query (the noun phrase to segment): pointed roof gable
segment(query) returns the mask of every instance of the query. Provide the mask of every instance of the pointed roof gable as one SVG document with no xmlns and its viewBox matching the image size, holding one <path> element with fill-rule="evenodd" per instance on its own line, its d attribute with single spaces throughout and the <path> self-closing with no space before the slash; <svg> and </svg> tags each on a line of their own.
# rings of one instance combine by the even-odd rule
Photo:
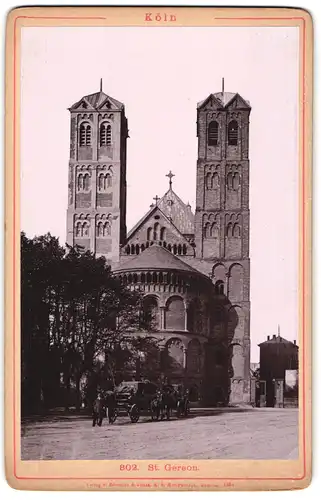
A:
<svg viewBox="0 0 321 500">
<path fill-rule="evenodd" d="M 128 233 L 126 240 L 127 238 L 127 240 L 132 237 L 132 236 L 151 215 L 156 211 L 158 207 L 156 206 L 151 206 L 151 207 L 147 213 L 136 223 Z"/>
<path fill-rule="evenodd" d="M 124 108 L 124 104 L 117 100 L 109 96 L 102 91 L 100 91 L 95 93 L 84 96 L 77 102 L 68 109 L 77 109 L 80 105 L 82 101 L 86 102 L 90 107 L 92 109 L 97 110 L 101 108 L 107 102 L 111 102 L 111 109 L 121 110 Z"/>
<path fill-rule="evenodd" d="M 212 98 L 215 98 L 216 102 L 222 107 L 227 107 L 234 99 L 239 98 L 241 103 L 247 108 L 250 108 L 250 103 L 246 100 L 241 97 L 238 93 L 224 92 L 217 92 L 219 93 L 210 94 L 206 99 L 202 101 L 197 104 L 197 108 L 199 109 L 206 105 L 208 101 Z"/>
<path fill-rule="evenodd" d="M 164 247 L 154 244 L 132 259 L 128 260 L 113 271 L 116 273 L 126 271 L 133 271 L 144 270 L 148 271 L 161 270 L 177 270 L 197 274 L 201 274 L 194 268 L 190 266 L 174 255 L 166 249 Z"/>
<path fill-rule="evenodd" d="M 171 188 L 170 188 L 158 202 L 157 207 L 156 205 L 152 206 L 149 210 L 135 225 L 129 232 L 127 236 L 127 240 L 132 237 L 135 232 L 143 225 L 152 214 L 159 210 L 164 217 L 168 220 L 181 235 L 190 235 L 194 234 L 194 215 L 191 209 L 190 205 L 186 205 Z"/>
<path fill-rule="evenodd" d="M 194 234 L 194 215 L 189 204 L 186 205 L 174 191 L 170 188 L 158 202 L 158 206 L 166 216 L 182 234 L 186 235 L 190 235 Z"/>
</svg>

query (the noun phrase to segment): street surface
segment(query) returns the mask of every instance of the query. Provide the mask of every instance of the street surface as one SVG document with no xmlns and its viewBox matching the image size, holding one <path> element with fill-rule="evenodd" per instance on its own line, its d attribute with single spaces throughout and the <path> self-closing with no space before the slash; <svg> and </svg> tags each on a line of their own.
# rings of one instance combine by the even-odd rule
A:
<svg viewBox="0 0 321 500">
<path fill-rule="evenodd" d="M 28 421 L 22 425 L 22 460 L 94 460 L 121 459 L 125 460 L 154 459 L 296 459 L 298 452 L 298 411 L 294 409 L 260 409 L 236 411 L 222 409 L 221 411 L 210 411 L 202 415 L 195 411 L 186 419 L 153 422 L 147 417 L 142 417 L 137 424 L 130 423 L 129 417 L 119 417 L 112 426 L 105 419 L 102 426 L 93 428 L 90 418 L 72 416 L 66 417 L 49 417 L 41 421 Z"/>
</svg>

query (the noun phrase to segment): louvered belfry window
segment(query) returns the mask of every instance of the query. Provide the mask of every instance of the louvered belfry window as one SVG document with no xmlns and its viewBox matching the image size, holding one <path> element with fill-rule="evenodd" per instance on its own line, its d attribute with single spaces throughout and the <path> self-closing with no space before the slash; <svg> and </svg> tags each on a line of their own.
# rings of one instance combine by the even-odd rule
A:
<svg viewBox="0 0 321 500">
<path fill-rule="evenodd" d="M 100 146 L 110 146 L 112 142 L 112 136 L 111 125 L 110 125 L 107 123 L 102 123 L 100 127 Z"/>
<path fill-rule="evenodd" d="M 211 146 L 216 146 L 218 143 L 218 122 L 216 121 L 212 121 L 209 123 L 208 130 L 208 145 Z"/>
<path fill-rule="evenodd" d="M 87 122 L 83 122 L 80 126 L 80 141 L 79 139 L 80 146 L 90 146 L 91 144 L 91 125 Z"/>
<path fill-rule="evenodd" d="M 236 146 L 238 142 L 238 124 L 236 120 L 233 120 L 229 123 L 228 128 L 228 144 Z"/>
</svg>

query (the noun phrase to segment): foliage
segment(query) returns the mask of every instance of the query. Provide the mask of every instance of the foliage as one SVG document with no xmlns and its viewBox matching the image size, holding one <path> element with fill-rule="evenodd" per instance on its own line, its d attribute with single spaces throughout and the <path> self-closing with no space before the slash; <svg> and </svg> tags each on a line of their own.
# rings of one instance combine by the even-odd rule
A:
<svg viewBox="0 0 321 500">
<path fill-rule="evenodd" d="M 112 272 L 104 257 L 97 258 L 89 252 L 83 252 L 81 248 L 61 247 L 57 238 L 48 234 L 30 239 L 22 232 L 21 237 L 21 319 L 22 373 L 22 408 L 25 413 L 38 411 L 41 406 L 45 411 L 58 405 L 68 407 L 72 402 L 79 409 L 84 389 L 89 403 L 95 396 L 98 386 L 112 385 L 124 377 L 132 377 L 138 363 L 140 368 L 144 365 L 142 357 L 147 358 L 152 350 L 158 350 L 156 341 L 143 335 L 145 328 L 141 293 L 128 290 Z"/>
</svg>

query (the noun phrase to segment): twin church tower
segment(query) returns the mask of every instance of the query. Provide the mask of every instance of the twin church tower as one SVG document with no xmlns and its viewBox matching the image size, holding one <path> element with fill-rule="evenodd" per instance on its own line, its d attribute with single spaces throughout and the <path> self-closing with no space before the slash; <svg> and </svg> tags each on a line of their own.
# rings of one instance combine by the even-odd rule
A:
<svg viewBox="0 0 321 500">
<path fill-rule="evenodd" d="M 83 97 L 69 109 L 71 116 L 70 158 L 69 165 L 69 196 L 67 218 L 67 242 L 71 245 L 78 245 L 99 255 L 104 255 L 112 266 L 121 260 L 122 253 L 121 249 L 126 243 L 127 234 L 126 223 L 126 165 L 128 126 L 124 104 L 100 91 Z M 196 191 L 196 208 L 193 232 L 196 258 L 211 261 L 225 259 L 247 260 L 249 256 L 249 126 L 250 104 L 237 94 L 224 91 L 210 95 L 203 101 L 197 104 L 197 125 L 198 149 Z"/>
<path fill-rule="evenodd" d="M 234 389 L 234 401 L 248 392 L 249 370 L 250 307 L 249 296 L 250 274 L 249 249 L 249 126 L 250 104 L 238 94 L 223 91 L 211 94 L 197 105 L 197 122 L 198 154 L 196 170 L 196 209 L 194 215 L 189 204 L 185 204 L 173 190 L 171 172 L 168 192 L 154 204 L 129 233 L 126 227 L 126 166 L 128 127 L 124 104 L 105 94 L 101 87 L 99 92 L 84 96 L 70 108 L 71 124 L 67 224 L 67 243 L 72 246 L 77 245 L 96 254 L 105 256 L 113 269 L 130 267 L 130 261 L 145 253 L 154 244 L 165 249 L 196 272 L 211 280 L 215 293 L 226 296 L 234 314 L 225 320 L 236 322 L 233 327 L 236 350 L 230 378 L 245 381 L 245 386 Z"/>
</svg>

